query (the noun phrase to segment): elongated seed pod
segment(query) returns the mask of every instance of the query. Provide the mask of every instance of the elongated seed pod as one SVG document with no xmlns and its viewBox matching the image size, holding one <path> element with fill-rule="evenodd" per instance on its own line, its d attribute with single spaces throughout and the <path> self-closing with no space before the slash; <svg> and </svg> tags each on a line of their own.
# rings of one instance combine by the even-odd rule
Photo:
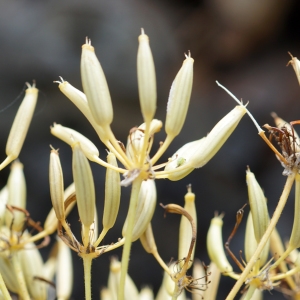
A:
<svg viewBox="0 0 300 300">
<path fill-rule="evenodd" d="M 266 230 L 269 224 L 269 217 L 266 200 L 264 194 L 255 177 L 248 167 L 246 174 L 246 179 L 248 190 L 248 196 L 249 200 L 250 208 L 252 215 L 253 225 L 255 237 L 258 244 Z"/>
<path fill-rule="evenodd" d="M 142 114 L 145 122 L 149 122 L 153 119 L 156 109 L 156 97 L 157 99 L 156 90 L 156 82 L 155 69 L 152 55 L 151 50 L 149 44 L 149 38 L 142 30 L 142 34 L 138 37 L 139 45 L 137 57 L 137 69 L 138 81 L 139 97 L 141 108 Z"/>
<path fill-rule="evenodd" d="M 78 210 L 81 222 L 85 227 L 89 227 L 94 222 L 95 206 L 95 191 L 93 177 L 91 169 L 88 161 L 86 157 L 81 149 L 79 141 L 73 145 L 73 159 L 72 163 L 73 175 L 75 185 Z"/>
<path fill-rule="evenodd" d="M 17 280 L 16 279 L 16 275 L 11 260 L 4 256 L 0 256 L 0 272 L 7 287 L 9 291 L 17 294 L 20 288 Z M 8 228 L 7 229 L 7 234 L 10 234 Z"/>
<path fill-rule="evenodd" d="M 57 218 L 59 220 L 64 220 L 65 218 L 64 199 L 64 186 L 63 175 L 59 157 L 58 151 L 53 149 L 50 154 L 49 172 L 49 176 L 50 192 L 52 204 Z"/>
<path fill-rule="evenodd" d="M 6 205 L 8 201 L 8 189 L 7 185 L 3 187 L 0 192 L 0 229 L 4 224 L 5 219 Z"/>
<path fill-rule="evenodd" d="M 290 64 L 293 66 L 296 76 L 298 80 L 299 86 L 300 84 L 300 61 L 296 58 L 298 57 L 294 57 L 289 53 L 292 59 L 288 62 L 288 66 Z"/>
<path fill-rule="evenodd" d="M 8 138 L 6 146 L 6 153 L 7 157 L 0 165 L 0 171 L 12 161 L 18 157 L 22 147 L 30 125 L 36 104 L 38 96 L 38 89 L 35 88 L 35 84 L 31 87 L 28 83 L 28 87 L 25 92 L 25 96 L 19 108 L 12 125 Z"/>
<path fill-rule="evenodd" d="M 90 43 L 87 43 L 82 46 L 81 67 L 81 76 L 83 88 L 85 94 L 87 98 L 88 103 L 91 112 L 94 118 L 98 125 L 105 127 L 111 124 L 113 117 L 113 111 L 110 94 L 104 73 L 100 64 L 95 54 L 94 47 L 91 46 Z"/>
<path fill-rule="evenodd" d="M 243 116 L 246 112 L 246 108 L 243 106 L 236 106 L 233 110 L 229 112 L 226 116 L 219 121 L 207 136 L 205 140 L 194 153 L 193 157 L 190 160 L 190 164 L 195 168 L 199 168 L 203 166 L 216 154 L 226 141 L 234 130 Z"/>
<path fill-rule="evenodd" d="M 106 174 L 105 187 L 105 199 L 104 203 L 103 222 L 103 227 L 108 230 L 114 226 L 118 213 L 120 204 L 121 190 L 120 179 L 120 175 L 117 171 L 107 168 Z M 113 166 L 118 167 L 117 161 L 115 155 L 110 152 L 107 157 L 107 162 Z"/>
<path fill-rule="evenodd" d="M 182 259 L 186 257 L 187 257 L 189 250 L 193 234 L 190 222 L 186 217 L 182 215 L 181 218 L 180 226 L 179 231 L 179 240 L 178 255 L 178 259 Z M 191 186 L 188 186 L 188 191 L 184 198 L 185 200 L 185 204 L 184 208 L 190 215 L 192 217 L 196 227 L 197 229 L 197 216 L 195 204 L 195 195 L 191 190 Z M 191 259 L 193 262 L 195 250 L 195 246 L 192 252 Z M 192 263 L 191 261 L 189 264 L 189 268 L 191 267 Z M 184 262 L 182 262 L 181 265 L 182 266 Z"/>
<path fill-rule="evenodd" d="M 140 237 L 140 239 L 141 243 L 145 250 L 147 252 L 152 254 L 153 253 L 157 250 L 157 248 L 154 237 L 152 229 L 151 222 L 149 222 L 149 223 L 146 230 L 144 232 Z"/>
<path fill-rule="evenodd" d="M 154 180 L 143 181 L 140 189 L 138 203 L 136 211 L 133 233 L 132 234 L 132 241 L 136 241 L 145 231 L 153 216 L 156 204 L 156 188 Z M 126 233 L 128 220 L 127 216 L 122 231 L 123 237 L 126 237 Z"/>
<path fill-rule="evenodd" d="M 93 161 L 95 156 L 99 158 L 99 152 L 96 146 L 88 139 L 83 135 L 76 131 L 70 128 L 62 126 L 62 125 L 54 123 L 54 124 L 51 128 L 51 134 L 52 134 L 71 146 L 76 142 L 80 142 L 80 145 L 82 150 L 87 158 Z"/>
<path fill-rule="evenodd" d="M 18 161 L 16 161 L 12 164 L 10 173 L 7 184 L 8 188 L 8 204 L 17 207 L 21 209 L 26 209 L 26 185 L 25 178 L 23 170 L 23 164 Z M 24 223 L 26 219 L 24 212 L 13 210 L 13 212 L 6 210 L 5 217 L 5 222 L 8 227 L 12 226 L 13 231 L 22 231 L 23 229 Z"/>
<path fill-rule="evenodd" d="M 185 121 L 186 116 L 189 105 L 190 100 L 193 81 L 193 66 L 194 60 L 188 55 L 185 59 L 181 68 L 177 74 L 172 84 L 170 92 L 167 106 L 167 110 L 165 130 L 167 134 L 173 137 L 177 136 L 180 132 Z"/>
<path fill-rule="evenodd" d="M 222 235 L 222 230 L 223 222 L 220 216 L 219 216 L 212 218 L 211 223 L 208 231 L 207 238 L 207 244 L 208 254 L 211 260 L 212 261 L 216 264 L 220 271 L 226 275 L 226 273 L 232 272 L 232 267 L 228 261 L 224 251 Z"/>
</svg>

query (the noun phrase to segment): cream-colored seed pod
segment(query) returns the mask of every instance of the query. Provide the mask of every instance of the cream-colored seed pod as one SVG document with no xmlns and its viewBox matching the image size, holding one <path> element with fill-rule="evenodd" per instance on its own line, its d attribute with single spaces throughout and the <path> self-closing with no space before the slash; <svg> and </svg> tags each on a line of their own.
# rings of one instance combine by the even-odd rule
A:
<svg viewBox="0 0 300 300">
<path fill-rule="evenodd" d="M 243 106 L 236 106 L 233 110 L 229 112 L 226 116 L 219 121 L 207 136 L 205 140 L 201 145 L 195 152 L 193 156 L 190 160 L 190 164 L 195 168 L 199 168 L 203 166 L 216 154 L 226 141 L 234 130 L 243 116 L 246 112 L 246 108 Z"/>
<path fill-rule="evenodd" d="M 47 299 L 47 290 L 48 284 L 40 280 L 36 280 L 35 277 L 43 278 L 43 261 L 40 253 L 33 243 L 31 243 L 26 245 L 26 249 L 23 250 L 18 253 L 20 260 L 27 288 L 32 299 L 41 300 Z"/>
<path fill-rule="evenodd" d="M 81 222 L 84 226 L 89 228 L 94 221 L 95 207 L 95 191 L 93 177 L 90 165 L 86 157 L 81 149 L 79 141 L 73 145 L 73 158 L 72 162 L 73 176 L 76 190 L 76 194 L 78 210 Z"/>
<path fill-rule="evenodd" d="M 156 252 L 157 248 L 154 237 L 153 233 L 152 228 L 151 222 L 149 222 L 149 223 L 146 230 L 144 232 L 140 237 L 140 239 L 141 243 L 145 250 L 147 252 L 152 254 Z"/>
<path fill-rule="evenodd" d="M 70 299 L 72 293 L 73 279 L 73 269 L 71 251 L 69 247 L 60 239 L 58 239 L 58 254 L 57 261 L 56 284 L 56 289 L 57 299 L 61 300 L 65 300 Z"/>
<path fill-rule="evenodd" d="M 232 272 L 232 267 L 228 261 L 224 251 L 222 235 L 222 230 L 223 222 L 220 216 L 215 216 L 211 221 L 207 236 L 207 244 L 208 254 L 211 260 L 212 261 L 216 264 L 220 271 L 226 275 L 226 273 Z"/>
<path fill-rule="evenodd" d="M 10 173 L 7 184 L 8 190 L 8 204 L 17 207 L 21 209 L 26 209 L 26 185 L 25 178 L 23 170 L 23 164 L 18 161 L 16 161 L 12 164 Z M 6 210 L 5 215 L 5 222 L 8 227 L 12 226 L 13 231 L 22 231 L 24 224 L 25 220 L 25 216 L 24 212 L 14 210 L 12 215 L 11 211 Z"/>
<path fill-rule="evenodd" d="M 193 235 L 191 226 L 190 222 L 185 216 L 181 216 L 181 219 L 179 231 L 179 243 L 178 258 L 179 260 L 184 258 L 187 257 L 192 239 L 192 235 Z M 190 215 L 192 217 L 196 227 L 197 229 L 197 216 L 195 204 L 195 195 L 191 190 L 191 186 L 188 186 L 188 191 L 184 198 L 185 200 L 185 204 L 184 208 Z M 192 264 L 193 259 L 194 259 L 195 248 L 194 246 L 191 257 L 191 262 L 190 262 L 188 267 L 190 268 Z M 182 261 L 181 266 L 185 263 L 183 262 Z"/>
<path fill-rule="evenodd" d="M 255 236 L 257 243 L 259 243 L 269 224 L 269 217 L 266 200 L 265 196 L 254 175 L 248 167 L 246 174 L 246 179 L 248 190 L 248 197 L 251 211 Z"/>
<path fill-rule="evenodd" d="M 113 300 L 113 298 L 112 298 L 110 290 L 107 288 L 102 288 L 100 292 L 100 299 L 103 300 Z"/>
<path fill-rule="evenodd" d="M 104 229 L 108 230 L 114 226 L 119 211 L 121 192 L 120 175 L 117 171 L 107 168 L 106 172 L 105 189 L 105 199 L 104 204 L 103 221 L 102 219 Z M 107 156 L 107 162 L 113 166 L 118 167 L 117 161 L 115 155 L 110 152 Z"/>
<path fill-rule="evenodd" d="M 83 88 L 85 94 L 87 98 L 88 103 L 91 112 L 94 118 L 98 125 L 105 127 L 110 125 L 113 119 L 113 110 L 109 91 L 105 76 L 101 66 L 95 54 L 94 47 L 91 46 L 90 43 L 87 43 L 82 46 L 81 67 L 81 76 Z"/>
<path fill-rule="evenodd" d="M 81 148 L 85 155 L 88 159 L 94 161 L 95 157 L 99 157 L 99 152 L 96 146 L 88 139 L 83 135 L 76 131 L 70 128 L 62 126 L 62 125 L 54 123 L 54 124 L 51 128 L 51 132 L 52 134 L 71 146 L 76 142 L 80 142 L 80 144 Z"/>
<path fill-rule="evenodd" d="M 6 205 L 8 201 L 8 189 L 7 185 L 3 187 L 0 192 L 0 226 L 1 228 L 4 224 L 5 219 Z"/>
<path fill-rule="evenodd" d="M 204 299 L 211 300 L 215 300 L 217 295 L 221 275 L 220 271 L 217 266 L 214 262 L 210 262 L 207 272 L 207 274 L 210 274 L 208 278 L 208 279 L 210 282 L 207 288 L 204 292 Z M 192 296 L 192 300 L 196 300 L 200 299 L 196 297 L 197 293 L 195 293 L 195 298 L 193 297 Z M 198 277 L 193 277 L 196 278 Z"/>
<path fill-rule="evenodd" d="M 20 288 L 17 279 L 16 281 L 16 276 L 13 265 L 10 259 L 7 258 L 3 256 L 0 256 L 0 272 L 6 285 L 8 290 L 12 292 L 17 294 Z"/>
<path fill-rule="evenodd" d="M 154 300 L 154 295 L 153 290 L 149 287 L 145 286 L 147 287 L 143 287 L 140 292 L 139 296 L 139 300 Z"/>
<path fill-rule="evenodd" d="M 300 61 L 296 58 L 298 57 L 294 57 L 289 53 L 292 59 L 288 62 L 288 66 L 290 64 L 293 66 L 296 76 L 298 80 L 299 86 L 300 84 Z"/>
<path fill-rule="evenodd" d="M 149 38 L 142 29 L 142 34 L 138 37 L 139 45 L 137 59 L 137 69 L 138 81 L 139 97 L 141 108 L 142 114 L 145 122 L 149 122 L 153 119 L 156 109 L 156 97 L 157 99 L 156 90 L 156 80 L 154 63 L 151 51 L 149 44 Z"/>
<path fill-rule="evenodd" d="M 189 105 L 190 100 L 193 81 L 193 66 L 194 60 L 188 55 L 184 61 L 182 66 L 175 78 L 172 84 L 169 96 L 167 107 L 167 112 L 166 119 L 165 130 L 167 134 L 173 137 L 177 136 L 180 132 L 185 121 L 186 116 Z"/>
<path fill-rule="evenodd" d="M 53 149 L 52 149 L 50 154 L 49 173 L 50 194 L 52 203 L 56 216 L 58 220 L 64 220 L 65 218 L 64 199 L 64 186 L 63 175 L 60 161 L 58 151 Z"/>
<path fill-rule="evenodd" d="M 111 299 L 113 300 L 117 300 L 117 297 L 120 283 L 121 267 L 121 262 L 120 262 L 114 257 L 112 257 L 110 266 L 110 270 L 108 280 L 108 288 L 111 294 Z M 139 294 L 137 289 L 133 281 L 127 273 L 126 276 L 125 283 L 124 300 L 138 300 L 139 298 L 138 294 Z"/>
<path fill-rule="evenodd" d="M 146 180 L 148 181 L 143 181 L 140 189 L 138 202 L 136 211 L 133 231 L 132 236 L 132 240 L 133 242 L 140 238 L 140 237 L 145 231 L 153 216 L 156 204 L 156 199 L 157 197 L 156 192 L 156 188 L 154 180 Z M 126 233 L 128 220 L 128 216 L 127 215 L 122 231 L 122 236 L 126 238 Z"/>
<path fill-rule="evenodd" d="M 19 108 L 14 120 L 9 134 L 8 139 L 6 146 L 6 152 L 7 158 L 0 165 L 0 171 L 12 161 L 18 157 L 22 147 L 30 125 L 36 104 L 38 96 L 38 89 L 35 88 L 35 84 L 31 87 L 28 83 L 27 85 L 28 87 L 25 92 L 25 96 Z"/>
</svg>

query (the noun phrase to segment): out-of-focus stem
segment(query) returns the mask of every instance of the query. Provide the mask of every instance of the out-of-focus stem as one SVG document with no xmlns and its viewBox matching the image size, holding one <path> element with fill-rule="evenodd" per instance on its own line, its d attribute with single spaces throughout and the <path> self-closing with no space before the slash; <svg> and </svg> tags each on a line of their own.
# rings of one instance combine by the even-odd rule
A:
<svg viewBox="0 0 300 300">
<path fill-rule="evenodd" d="M 85 291 L 85 300 L 91 300 L 91 268 L 92 260 L 93 258 L 89 255 L 81 255 L 82 259 L 83 257 L 84 273 Z"/>
</svg>

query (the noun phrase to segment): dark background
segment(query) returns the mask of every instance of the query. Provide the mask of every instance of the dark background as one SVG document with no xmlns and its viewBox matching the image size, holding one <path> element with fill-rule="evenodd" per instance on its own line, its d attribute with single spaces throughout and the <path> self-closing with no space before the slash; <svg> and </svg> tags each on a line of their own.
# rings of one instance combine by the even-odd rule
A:
<svg viewBox="0 0 300 300">
<path fill-rule="evenodd" d="M 53 1 L 8 1 L 0 0 L 0 124 L 1 160 L 5 159 L 5 144 L 13 119 L 23 95 L 18 98 L 17 103 L 7 108 L 21 93 L 25 82 L 35 79 L 40 92 L 37 109 L 20 157 L 24 164 L 28 190 L 28 209 L 34 219 L 43 222 L 51 206 L 48 183 L 49 143 L 60 150 L 60 156 L 63 166 L 66 186 L 72 182 L 71 165 L 71 150 L 58 140 L 50 135 L 49 127 L 54 121 L 79 131 L 92 140 L 99 148 L 102 159 L 106 156 L 105 150 L 87 121 L 68 99 L 61 94 L 54 82 L 60 76 L 81 90 L 80 69 L 81 46 L 87 36 L 91 39 L 107 78 L 113 102 L 114 112 L 113 130 L 117 138 L 125 142 L 130 129 L 142 123 L 138 99 L 136 69 L 137 38 L 142 26 L 149 35 L 157 73 L 158 103 L 156 117 L 164 122 L 167 99 L 171 84 L 184 59 L 184 53 L 190 50 L 195 61 L 193 93 L 187 119 L 180 136 L 175 139 L 165 156 L 166 161 L 182 144 L 205 136 L 217 122 L 236 105 L 234 101 L 214 83 L 216 79 L 233 92 L 237 97 L 250 102 L 248 107 L 260 124 L 273 124 L 270 112 L 274 111 L 287 121 L 297 120 L 299 116 L 299 86 L 292 67 L 285 68 L 290 58 L 287 52 L 300 56 L 299 32 L 300 28 L 298 13 L 300 4 L 296 1 L 269 0 L 261 1 L 257 0 L 155 1 L 83 1 L 77 0 Z M 285 182 L 280 165 L 271 151 L 260 138 L 249 118 L 245 116 L 236 130 L 218 154 L 204 167 L 195 171 L 181 181 L 157 180 L 158 202 L 182 204 L 187 184 L 191 183 L 197 198 L 198 222 L 198 238 L 196 252 L 198 258 L 209 264 L 205 243 L 207 229 L 215 211 L 225 212 L 224 241 L 228 237 L 234 225 L 236 211 L 248 201 L 245 180 L 246 165 L 250 166 L 264 190 L 272 214 Z M 162 210 L 158 205 L 153 221 L 153 228 L 160 254 L 166 262 L 177 256 L 179 217 L 169 215 L 164 219 Z M 156 293 L 162 278 L 162 270 L 151 256 L 142 250 L 140 242 L 133 244 L 129 272 L 139 289 L 143 284 L 151 284 Z M 113 253 L 98 258 L 93 264 L 92 275 L 93 298 L 98 299 L 100 287 L 107 284 L 109 258 Z M 107 235 L 105 242 L 111 243 L 121 236 L 122 225 L 127 212 L 130 188 L 123 188 L 121 209 L 117 224 Z M 73 299 L 84 299 L 83 271 L 81 259 L 74 253 L 74 280 Z M 100 230 L 103 206 L 105 169 L 93 164 L 97 196 Z M 293 201 L 291 197 L 280 221 L 279 230 L 284 240 L 289 238 L 293 217 Z M 242 225 L 232 243 L 232 249 L 236 254 L 243 249 L 244 226 Z M 217 299 L 224 299 L 234 281 L 223 278 Z M 68 219 L 79 237 L 78 216 L 75 210 Z M 0 172 L 0 186 L 5 186 L 9 169 Z M 157 144 L 165 137 L 163 129 L 155 140 Z M 283 299 L 282 294 L 274 291 L 272 299 Z M 42 253 L 46 259 L 49 249 L 43 249 Z M 270 293 L 265 292 L 265 299 L 271 299 Z M 115 251 L 115 255 L 121 256 L 121 251 Z"/>
</svg>

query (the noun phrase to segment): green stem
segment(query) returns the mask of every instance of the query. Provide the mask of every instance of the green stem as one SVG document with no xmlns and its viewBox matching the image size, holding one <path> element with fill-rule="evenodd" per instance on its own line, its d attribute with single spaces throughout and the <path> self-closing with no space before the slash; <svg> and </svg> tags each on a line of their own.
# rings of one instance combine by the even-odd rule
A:
<svg viewBox="0 0 300 300">
<path fill-rule="evenodd" d="M 228 295 L 226 300 L 233 300 L 236 295 L 250 272 L 254 265 L 257 261 L 264 247 L 268 241 L 279 219 L 284 208 L 292 187 L 294 182 L 295 176 L 295 172 L 288 176 L 285 186 L 274 213 L 269 225 L 266 231 L 262 237 L 258 245 L 256 250 L 240 276 L 240 277 Z"/>
<path fill-rule="evenodd" d="M 26 284 L 23 272 L 22 271 L 18 255 L 18 252 L 12 252 L 11 254 L 11 258 L 14 269 L 17 279 L 18 284 L 20 289 L 19 288 L 18 294 L 22 300 L 30 300 L 30 298 Z"/>
<path fill-rule="evenodd" d="M 135 217 L 138 200 L 138 197 L 140 189 L 142 183 L 142 179 L 139 177 L 133 181 L 132 187 L 129 207 L 128 214 L 128 223 L 125 236 L 125 243 L 123 249 L 121 265 L 121 271 L 120 284 L 118 294 L 118 300 L 124 300 L 124 295 L 125 281 L 128 268 L 130 252 L 132 241 L 132 234 L 134 226 Z"/>
<path fill-rule="evenodd" d="M 0 289 L 2 293 L 5 300 L 12 300 L 12 299 L 9 293 L 5 284 L 2 276 L 0 272 Z"/>
<path fill-rule="evenodd" d="M 91 266 L 93 257 L 87 254 L 88 255 L 82 255 L 84 268 L 84 273 L 85 291 L 85 299 L 87 300 L 91 300 Z"/>
</svg>

